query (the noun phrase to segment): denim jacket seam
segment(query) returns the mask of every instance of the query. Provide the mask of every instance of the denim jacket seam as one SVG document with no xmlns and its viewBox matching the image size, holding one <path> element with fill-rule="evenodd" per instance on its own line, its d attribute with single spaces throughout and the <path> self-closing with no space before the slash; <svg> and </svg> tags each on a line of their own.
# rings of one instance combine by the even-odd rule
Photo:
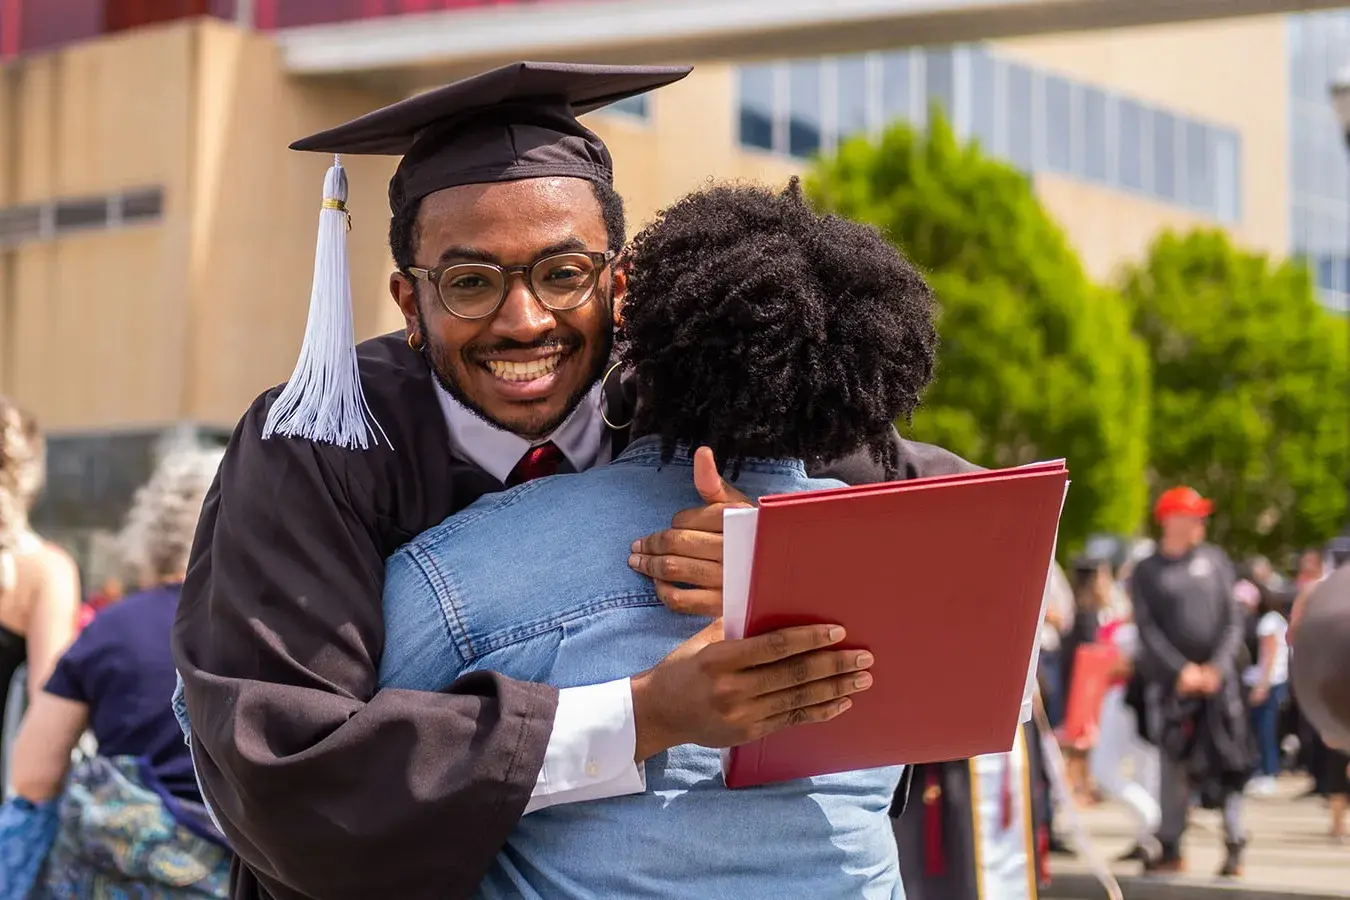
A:
<svg viewBox="0 0 1350 900">
<path fill-rule="evenodd" d="M 489 637 L 482 644 L 481 655 L 486 655 L 558 630 L 578 620 L 602 611 L 614 609 L 654 607 L 662 605 L 652 590 L 620 592 L 604 595 L 583 605 L 552 616 L 517 625 Z"/>
<path fill-rule="evenodd" d="M 466 664 L 478 656 L 455 599 L 449 576 L 436 560 L 435 555 L 428 552 L 418 543 L 409 546 L 409 553 L 427 578 L 435 596 L 451 640 L 458 648 Z"/>
</svg>

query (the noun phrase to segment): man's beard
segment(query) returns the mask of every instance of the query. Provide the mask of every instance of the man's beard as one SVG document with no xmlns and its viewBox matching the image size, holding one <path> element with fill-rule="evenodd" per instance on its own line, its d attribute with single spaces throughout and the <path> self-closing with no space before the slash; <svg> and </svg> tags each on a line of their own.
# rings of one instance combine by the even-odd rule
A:
<svg viewBox="0 0 1350 900">
<path fill-rule="evenodd" d="M 446 392 L 465 408 L 482 420 L 504 431 L 518 433 L 515 427 L 496 418 L 469 397 L 455 378 L 448 351 L 431 339 L 420 305 L 417 313 L 420 330 L 425 340 L 422 352 L 436 380 Z M 536 434 L 520 436 L 534 438 L 549 435 L 564 423 L 582 403 L 595 385 L 603 377 L 613 348 L 614 336 L 612 327 L 605 327 L 599 338 L 600 345 L 588 376 L 573 393 L 556 416 L 540 424 Z M 553 343 L 551 338 L 532 345 L 514 345 L 514 349 L 532 348 Z M 592 302 L 602 299 L 597 296 Z M 476 364 L 465 360 L 468 365 Z"/>
</svg>

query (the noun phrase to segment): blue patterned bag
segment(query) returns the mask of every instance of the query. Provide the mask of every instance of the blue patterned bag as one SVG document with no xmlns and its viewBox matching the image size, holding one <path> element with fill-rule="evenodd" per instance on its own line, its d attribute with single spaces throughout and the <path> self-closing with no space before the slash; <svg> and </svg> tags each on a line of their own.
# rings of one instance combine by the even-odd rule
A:
<svg viewBox="0 0 1350 900">
<path fill-rule="evenodd" d="M 60 825 L 59 802 L 55 800 L 37 805 L 21 797 L 13 797 L 0 805 L 0 900 L 25 900 L 37 893 L 34 889 L 53 844 Z"/>
</svg>

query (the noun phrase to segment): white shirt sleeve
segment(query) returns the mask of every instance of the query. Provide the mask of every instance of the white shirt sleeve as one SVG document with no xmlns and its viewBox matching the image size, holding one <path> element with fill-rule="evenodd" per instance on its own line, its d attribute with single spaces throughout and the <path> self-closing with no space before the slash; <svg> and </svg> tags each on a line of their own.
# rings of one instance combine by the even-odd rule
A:
<svg viewBox="0 0 1350 900">
<path fill-rule="evenodd" d="M 561 689 L 553 728 L 537 783 L 525 814 L 552 806 L 641 793 L 646 789 L 645 769 L 634 762 L 636 735 L 630 680 L 626 678 L 605 684 Z"/>
</svg>

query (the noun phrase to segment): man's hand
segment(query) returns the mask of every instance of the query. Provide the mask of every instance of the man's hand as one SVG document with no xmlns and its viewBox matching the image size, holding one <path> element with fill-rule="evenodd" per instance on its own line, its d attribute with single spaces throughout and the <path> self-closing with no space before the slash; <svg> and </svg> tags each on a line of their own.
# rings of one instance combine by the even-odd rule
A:
<svg viewBox="0 0 1350 900">
<path fill-rule="evenodd" d="M 1204 693 L 1208 683 L 1208 678 L 1201 666 L 1194 663 L 1187 663 L 1181 670 L 1176 683 L 1176 693 L 1181 696 L 1190 696 Z"/>
<path fill-rule="evenodd" d="M 681 511 L 675 515 L 670 528 L 634 542 L 630 549 L 629 565 L 635 570 L 653 579 L 657 595 L 668 608 L 681 613 L 716 617 L 722 615 L 722 581 L 723 511 L 728 508 L 743 508 L 752 506 L 745 495 L 731 486 L 722 478 L 710 448 L 702 447 L 694 455 L 694 483 L 705 505 Z"/>
<path fill-rule="evenodd" d="M 721 641 L 722 623 L 718 620 L 671 653 L 659 665 L 631 679 L 637 740 L 634 760 L 639 762 L 673 746 L 690 743 L 712 748 L 730 747 L 751 741 L 793 724 L 828 721 L 852 706 L 848 696 L 871 687 L 872 655 L 866 651 L 826 649 L 844 639 L 844 630 L 838 626 L 802 626 L 741 640 Z"/>
</svg>

